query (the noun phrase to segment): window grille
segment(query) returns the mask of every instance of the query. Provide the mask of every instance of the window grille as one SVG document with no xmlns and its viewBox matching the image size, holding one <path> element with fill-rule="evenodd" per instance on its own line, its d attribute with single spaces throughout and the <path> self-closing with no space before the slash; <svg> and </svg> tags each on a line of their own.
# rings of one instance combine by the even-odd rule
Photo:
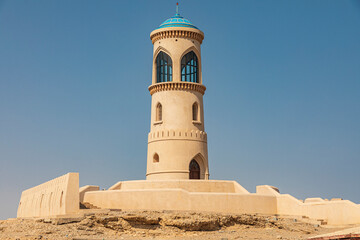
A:
<svg viewBox="0 0 360 240">
<path fill-rule="evenodd" d="M 199 76 L 198 59 L 196 55 L 193 51 L 191 51 L 184 56 L 181 61 L 181 81 L 199 83 Z"/>
<path fill-rule="evenodd" d="M 166 82 L 172 81 L 172 61 L 169 55 L 161 51 L 158 55 L 156 59 L 157 73 L 157 83 Z"/>
</svg>

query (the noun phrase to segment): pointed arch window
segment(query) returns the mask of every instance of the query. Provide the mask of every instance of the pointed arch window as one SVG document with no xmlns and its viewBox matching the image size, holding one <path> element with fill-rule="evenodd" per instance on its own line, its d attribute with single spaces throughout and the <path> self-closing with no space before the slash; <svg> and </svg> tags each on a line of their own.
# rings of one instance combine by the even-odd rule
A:
<svg viewBox="0 0 360 240">
<path fill-rule="evenodd" d="M 156 107 L 156 120 L 157 122 L 162 121 L 162 106 L 159 102 Z"/>
<path fill-rule="evenodd" d="M 199 83 L 199 76 L 198 59 L 196 55 L 193 51 L 191 51 L 184 56 L 181 61 L 181 81 Z"/>
<path fill-rule="evenodd" d="M 157 83 L 166 82 L 172 81 L 172 61 L 169 55 L 161 51 L 157 56 L 156 60 L 157 74 L 157 79 L 156 81 Z"/>
<path fill-rule="evenodd" d="M 197 103 L 195 102 L 192 107 L 192 117 L 193 121 L 199 121 L 199 108 Z"/>
<path fill-rule="evenodd" d="M 200 167 L 198 163 L 194 158 L 193 161 L 192 159 L 189 165 L 189 179 L 200 179 Z"/>
</svg>

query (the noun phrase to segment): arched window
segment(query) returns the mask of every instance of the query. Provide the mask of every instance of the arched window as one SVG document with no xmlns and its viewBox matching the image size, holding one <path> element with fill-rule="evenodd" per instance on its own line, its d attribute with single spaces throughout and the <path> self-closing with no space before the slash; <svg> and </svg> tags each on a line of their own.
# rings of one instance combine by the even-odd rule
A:
<svg viewBox="0 0 360 240">
<path fill-rule="evenodd" d="M 197 116 L 199 116 L 198 111 L 199 113 L 199 108 L 197 103 L 195 102 L 192 107 L 192 115 L 193 121 L 199 121 L 199 117 Z"/>
<path fill-rule="evenodd" d="M 181 81 L 192 82 L 199 83 L 199 76 L 198 59 L 196 55 L 193 51 L 191 51 L 184 56 L 181 61 Z"/>
<path fill-rule="evenodd" d="M 156 152 L 153 157 L 153 163 L 158 163 L 159 161 L 159 156 Z"/>
<path fill-rule="evenodd" d="M 162 121 L 162 106 L 159 102 L 156 107 L 156 121 Z"/>
<path fill-rule="evenodd" d="M 196 160 L 192 159 L 189 165 L 189 179 L 200 179 L 200 167 Z"/>
<path fill-rule="evenodd" d="M 172 61 L 169 55 L 161 51 L 157 56 L 156 60 L 157 72 L 157 83 L 166 82 L 172 81 Z"/>
</svg>

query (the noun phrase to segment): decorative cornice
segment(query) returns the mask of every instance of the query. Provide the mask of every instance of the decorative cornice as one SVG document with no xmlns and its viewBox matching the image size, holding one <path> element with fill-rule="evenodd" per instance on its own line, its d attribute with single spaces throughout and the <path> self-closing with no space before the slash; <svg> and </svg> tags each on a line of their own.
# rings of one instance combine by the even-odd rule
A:
<svg viewBox="0 0 360 240">
<path fill-rule="evenodd" d="M 172 29 L 168 29 L 166 30 L 159 31 L 155 31 L 150 35 L 150 39 L 151 39 L 153 44 L 158 40 L 166 38 L 190 38 L 196 40 L 201 44 L 204 38 L 204 36 L 202 32 L 198 30 L 198 33 L 197 31 L 189 30 L 183 30 L 185 29 L 179 30 Z"/>
<path fill-rule="evenodd" d="M 155 141 L 174 140 L 181 140 L 196 141 L 207 142 L 207 136 L 206 132 L 197 130 L 182 130 L 176 129 L 178 130 L 163 130 L 153 131 L 148 134 L 148 143 L 157 142 Z"/>
<path fill-rule="evenodd" d="M 162 91 L 182 90 L 185 91 L 190 90 L 199 92 L 203 95 L 204 95 L 206 88 L 204 85 L 198 83 L 186 82 L 162 82 L 164 83 L 159 83 L 151 85 L 148 89 L 149 89 L 151 95 L 152 95 L 157 92 Z"/>
</svg>

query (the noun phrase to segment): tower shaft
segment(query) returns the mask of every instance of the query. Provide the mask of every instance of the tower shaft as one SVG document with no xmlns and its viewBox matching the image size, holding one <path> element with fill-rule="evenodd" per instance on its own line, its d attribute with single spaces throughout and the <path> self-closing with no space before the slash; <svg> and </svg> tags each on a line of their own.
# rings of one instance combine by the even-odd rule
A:
<svg viewBox="0 0 360 240">
<path fill-rule="evenodd" d="M 180 22 L 180 25 L 170 24 L 166 21 L 157 29 L 152 32 L 150 36 L 154 46 L 152 84 L 149 88 L 152 97 L 151 110 L 151 125 L 148 137 L 147 180 L 182 179 L 209 179 L 207 144 L 207 137 L 204 127 L 204 112 L 203 97 L 206 87 L 202 85 L 201 62 L 201 45 L 204 34 L 194 26 L 187 20 L 176 14 L 169 23 Z M 187 21 L 189 26 L 181 26 Z"/>
</svg>

